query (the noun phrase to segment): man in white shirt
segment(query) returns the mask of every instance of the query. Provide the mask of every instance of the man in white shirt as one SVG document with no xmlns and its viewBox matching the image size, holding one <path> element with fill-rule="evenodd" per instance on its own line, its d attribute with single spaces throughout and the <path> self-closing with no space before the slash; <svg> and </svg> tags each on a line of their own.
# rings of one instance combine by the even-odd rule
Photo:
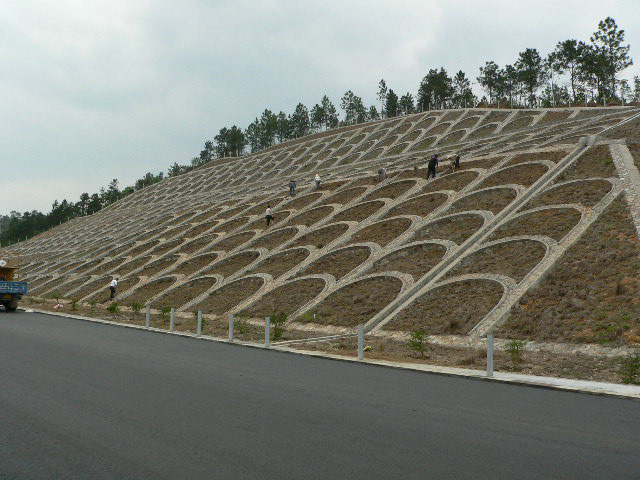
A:
<svg viewBox="0 0 640 480">
<path fill-rule="evenodd" d="M 269 226 L 271 221 L 275 220 L 274 219 L 271 206 L 272 205 L 268 204 L 265 214 L 266 223 L 267 229 Z"/>
<path fill-rule="evenodd" d="M 316 172 L 315 177 L 316 190 L 320 188 L 321 181 L 321 177 Z"/>
<path fill-rule="evenodd" d="M 115 298 L 116 288 L 116 287 L 118 283 L 118 277 L 114 277 L 110 283 L 109 287 L 110 291 L 110 296 L 109 300 L 113 300 Z"/>
</svg>

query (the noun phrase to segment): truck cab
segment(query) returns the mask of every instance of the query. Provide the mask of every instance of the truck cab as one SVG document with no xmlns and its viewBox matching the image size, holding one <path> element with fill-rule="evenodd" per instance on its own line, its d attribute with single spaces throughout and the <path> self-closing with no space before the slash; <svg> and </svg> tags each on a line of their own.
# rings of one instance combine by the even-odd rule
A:
<svg viewBox="0 0 640 480">
<path fill-rule="evenodd" d="M 23 281 L 19 281 L 18 268 L 17 263 L 8 258 L 0 258 L 0 304 L 7 311 L 12 312 L 17 309 L 19 300 L 28 293 L 28 289 L 27 282 Z"/>
</svg>

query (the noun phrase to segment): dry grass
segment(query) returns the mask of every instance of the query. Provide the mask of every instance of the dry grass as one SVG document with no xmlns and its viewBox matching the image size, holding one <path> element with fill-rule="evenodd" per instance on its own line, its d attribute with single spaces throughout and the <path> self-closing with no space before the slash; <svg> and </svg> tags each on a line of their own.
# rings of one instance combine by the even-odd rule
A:
<svg viewBox="0 0 640 480">
<path fill-rule="evenodd" d="M 344 190 L 334 194 L 326 199 L 322 204 L 329 204 L 333 203 L 340 204 L 345 204 L 352 200 L 356 197 L 362 194 L 366 189 L 366 187 L 355 187 Z"/>
<path fill-rule="evenodd" d="M 207 246 L 212 244 L 219 236 L 218 234 L 210 234 L 196 239 L 187 243 L 184 243 L 178 251 L 178 253 L 182 253 L 189 254 L 199 250 Z"/>
<path fill-rule="evenodd" d="M 467 140 L 475 139 L 485 137 L 491 135 L 495 131 L 498 126 L 497 124 L 486 124 L 483 120 L 483 124 L 475 129 L 468 135 Z"/>
<path fill-rule="evenodd" d="M 572 246 L 537 287 L 529 291 L 512 310 L 510 318 L 497 334 L 512 337 L 569 342 L 640 343 L 640 281 L 637 276 L 640 269 L 640 243 L 623 196 L 613 202 L 577 243 Z"/>
<path fill-rule="evenodd" d="M 525 128 L 531 125 L 531 124 L 535 118 L 534 116 L 525 116 L 523 117 L 519 117 L 509 123 L 503 128 L 502 133 L 506 133 L 520 129 Z"/>
<path fill-rule="evenodd" d="M 527 165 L 518 165 L 512 166 L 491 175 L 484 179 L 476 189 L 480 189 L 507 184 L 518 184 L 528 188 L 531 185 L 549 170 L 546 166 L 541 164 L 529 164 Z"/>
<path fill-rule="evenodd" d="M 151 260 L 151 256 L 147 256 L 139 257 L 128 262 L 123 264 L 117 268 L 115 274 L 119 276 L 123 276 L 141 267 Z"/>
<path fill-rule="evenodd" d="M 559 150 L 555 151 L 535 152 L 526 153 L 522 153 L 518 154 L 508 162 L 508 165 L 514 165 L 526 162 L 548 160 L 556 163 L 566 156 L 569 152 L 566 150 Z"/>
<path fill-rule="evenodd" d="M 470 210 L 487 210 L 497 214 L 513 201 L 516 197 L 516 191 L 510 188 L 497 188 L 492 190 L 473 193 L 457 201 L 447 210 L 447 214 L 462 212 Z"/>
<path fill-rule="evenodd" d="M 625 124 L 614 128 L 602 134 L 603 138 L 616 139 L 620 139 L 624 138 L 629 139 L 636 142 L 640 140 L 640 119 L 635 119 L 635 120 L 628 122 Z"/>
<path fill-rule="evenodd" d="M 142 269 L 138 274 L 142 276 L 148 276 L 150 277 L 168 268 L 176 262 L 180 257 L 180 255 L 175 254 L 163 257 L 151 262 Z"/>
<path fill-rule="evenodd" d="M 312 311 L 317 315 L 313 323 L 341 326 L 355 326 L 366 322 L 395 298 L 400 292 L 402 286 L 400 280 L 390 277 L 375 277 L 362 280 L 348 285 L 331 294 L 316 306 Z M 306 315 L 298 321 L 310 321 L 310 315 Z"/>
<path fill-rule="evenodd" d="M 607 145 L 598 145 L 589 148 L 568 167 L 556 180 L 557 182 L 598 177 L 606 178 L 613 177 L 617 177 L 617 172 Z"/>
<path fill-rule="evenodd" d="M 213 313 L 219 315 L 224 314 L 259 290 L 262 286 L 264 282 L 261 278 L 255 277 L 246 277 L 226 285 L 211 292 L 204 300 L 193 306 L 193 310 L 201 310 L 205 313 Z"/>
<path fill-rule="evenodd" d="M 551 189 L 536 196 L 528 205 L 531 208 L 548 205 L 571 203 L 581 204 L 588 207 L 592 207 L 601 201 L 604 196 L 611 190 L 612 186 L 608 181 L 599 180 L 562 185 Z"/>
<path fill-rule="evenodd" d="M 545 247 L 539 242 L 531 240 L 517 240 L 484 248 L 463 258 L 448 274 L 448 278 L 466 274 L 484 273 L 500 274 L 508 276 L 519 282 L 543 259 L 546 251 Z"/>
<path fill-rule="evenodd" d="M 411 226 L 411 222 L 409 219 L 399 218 L 382 221 L 371 225 L 370 225 L 355 233 L 350 240 L 349 244 L 368 242 L 374 242 L 381 246 L 385 246 L 407 230 Z"/>
<path fill-rule="evenodd" d="M 299 276 L 324 273 L 333 275 L 338 281 L 365 261 L 371 253 L 369 248 L 362 246 L 331 252 L 319 258 L 309 265 Z"/>
<path fill-rule="evenodd" d="M 436 239 L 450 240 L 459 245 L 465 241 L 483 225 L 483 218 L 477 215 L 459 215 L 454 217 L 441 219 L 431 223 L 416 232 L 415 236 L 411 239 L 412 241 Z"/>
<path fill-rule="evenodd" d="M 335 221 L 355 221 L 360 222 L 367 218 L 384 206 L 384 201 L 371 201 L 357 204 L 354 206 L 344 210 L 336 215 L 332 220 Z"/>
<path fill-rule="evenodd" d="M 406 192 L 416 184 L 416 180 L 402 180 L 389 184 L 378 189 L 373 191 L 364 197 L 363 201 L 369 201 L 378 199 L 383 198 L 387 198 L 394 199 L 400 196 Z"/>
<path fill-rule="evenodd" d="M 254 317 L 262 317 L 270 315 L 276 312 L 290 315 L 303 306 L 315 298 L 324 289 L 325 283 L 323 279 L 304 279 L 291 282 L 281 286 L 265 294 L 254 304 L 239 313 L 240 315 Z"/>
<path fill-rule="evenodd" d="M 464 119 L 456 123 L 454 127 L 456 130 L 461 129 L 468 129 L 472 127 L 477 123 L 480 118 L 479 116 L 466 116 Z"/>
<path fill-rule="evenodd" d="M 208 253 L 189 258 L 173 269 L 170 273 L 175 274 L 183 274 L 188 276 L 210 264 L 216 260 L 220 256 L 216 253 Z"/>
<path fill-rule="evenodd" d="M 433 334 L 465 334 L 485 317 L 500 300 L 503 293 L 502 287 L 495 282 L 486 280 L 468 280 L 445 285 L 430 291 L 418 298 L 410 305 L 396 315 L 390 322 L 383 326 L 383 330 L 390 330 L 411 331 L 421 329 Z"/>
<path fill-rule="evenodd" d="M 249 265 L 259 257 L 259 253 L 255 251 L 244 251 L 222 260 L 212 265 L 201 273 L 204 275 L 220 274 L 224 277 L 230 276 Z"/>
<path fill-rule="evenodd" d="M 559 122 L 567 119 L 573 112 L 571 109 L 566 111 L 547 111 L 543 118 L 535 126 L 547 125 Z"/>
<path fill-rule="evenodd" d="M 478 177 L 478 172 L 465 172 L 463 171 L 450 174 L 438 176 L 435 180 L 430 181 L 426 186 L 421 189 L 421 193 L 441 191 L 444 190 L 450 190 L 459 191 Z"/>
<path fill-rule="evenodd" d="M 249 248 L 257 248 L 262 247 L 271 250 L 276 248 L 285 242 L 293 238 L 299 230 L 294 227 L 286 227 L 265 235 L 264 235 L 249 245 Z"/>
<path fill-rule="evenodd" d="M 329 215 L 333 212 L 333 208 L 328 206 L 320 206 L 307 211 L 297 215 L 292 218 L 287 223 L 290 225 L 304 225 L 308 227 L 312 225 L 321 220 Z"/>
<path fill-rule="evenodd" d="M 211 246 L 210 250 L 223 251 L 229 251 L 251 240 L 256 234 L 255 232 L 244 232 L 242 233 L 237 233 L 223 239 L 215 244 Z"/>
<path fill-rule="evenodd" d="M 334 240 L 344 233 L 348 228 L 348 226 L 344 224 L 334 224 L 322 227 L 307 233 L 298 238 L 290 247 L 295 247 L 313 245 L 318 248 L 322 248 L 332 241 Z"/>
<path fill-rule="evenodd" d="M 157 309 L 164 307 L 172 307 L 179 308 L 199 296 L 214 285 L 217 282 L 215 278 L 208 277 L 206 278 L 198 278 L 185 283 L 163 295 L 153 302 L 153 307 Z"/>
<path fill-rule="evenodd" d="M 372 269 L 366 273 L 377 273 L 393 271 L 397 271 L 410 274 L 416 280 L 421 277 L 434 267 L 444 256 L 446 252 L 446 248 L 437 244 L 420 244 L 404 248 L 391 253 L 380 259 L 375 262 Z"/>
<path fill-rule="evenodd" d="M 489 239 L 492 240 L 513 236 L 524 235 L 545 235 L 559 241 L 577 224 L 581 216 L 577 210 L 569 208 L 536 211 L 513 219 L 504 224 L 495 231 Z"/>
<path fill-rule="evenodd" d="M 175 248 L 182 244 L 184 242 L 184 238 L 180 238 L 168 241 L 163 243 L 159 245 L 151 251 L 149 253 L 152 255 L 162 255 Z"/>
<path fill-rule="evenodd" d="M 295 249 L 289 249 L 271 256 L 261 262 L 251 269 L 249 273 L 264 273 L 272 275 L 274 279 L 279 277 L 301 263 L 303 261 L 310 255 L 309 251 L 303 248 L 297 248 Z"/>
<path fill-rule="evenodd" d="M 438 142 L 438 146 L 449 145 L 456 143 L 466 134 L 466 130 L 458 130 L 452 132 L 448 134 L 444 137 Z"/>
<path fill-rule="evenodd" d="M 417 215 L 425 217 L 435 210 L 447 200 L 447 195 L 435 193 L 436 194 L 426 194 L 417 196 L 394 207 L 384 216 L 388 218 L 400 215 Z"/>
<path fill-rule="evenodd" d="M 154 296 L 170 287 L 175 283 L 175 277 L 165 277 L 146 284 L 138 288 L 125 298 L 117 301 L 122 304 L 129 306 L 135 303 L 138 303 L 144 305 Z"/>
</svg>

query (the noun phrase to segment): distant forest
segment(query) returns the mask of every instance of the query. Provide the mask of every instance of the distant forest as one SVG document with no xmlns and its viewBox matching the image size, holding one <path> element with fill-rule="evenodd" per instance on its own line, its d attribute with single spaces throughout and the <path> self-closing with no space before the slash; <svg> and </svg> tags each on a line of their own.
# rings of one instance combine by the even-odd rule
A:
<svg viewBox="0 0 640 480">
<path fill-rule="evenodd" d="M 349 89 L 340 100 L 341 118 L 335 105 L 326 95 L 310 108 L 299 102 L 291 114 L 266 109 L 244 129 L 235 125 L 222 128 L 213 139 L 205 141 L 203 150 L 186 165 L 175 163 L 168 167 L 167 177 L 182 174 L 218 158 L 240 156 L 246 153 L 254 153 L 273 145 L 320 131 L 435 109 L 482 107 L 507 108 L 615 105 L 640 103 L 640 77 L 636 76 L 630 81 L 621 77 L 621 73 L 633 63 L 629 53 L 630 45 L 625 45 L 624 30 L 620 29 L 612 17 L 602 20 L 588 42 L 574 39 L 559 41 L 553 51 L 544 56 L 534 47 L 520 52 L 513 63 L 502 67 L 490 60 L 480 67 L 476 80 L 484 92 L 482 99 L 474 95 L 469 77 L 461 70 L 451 76 L 444 68 L 430 69 L 420 82 L 415 95 L 409 92 L 399 95 L 383 79 L 378 82 L 377 105 L 366 106 L 361 98 Z M 36 211 L 20 213 L 15 211 L 0 217 L 0 246 L 5 246 L 30 237 L 77 216 L 90 215 L 133 192 L 163 180 L 164 173 L 148 174 L 121 190 L 117 178 L 94 194 L 83 193 L 77 202 L 54 201 L 50 212 L 46 214 Z"/>
</svg>

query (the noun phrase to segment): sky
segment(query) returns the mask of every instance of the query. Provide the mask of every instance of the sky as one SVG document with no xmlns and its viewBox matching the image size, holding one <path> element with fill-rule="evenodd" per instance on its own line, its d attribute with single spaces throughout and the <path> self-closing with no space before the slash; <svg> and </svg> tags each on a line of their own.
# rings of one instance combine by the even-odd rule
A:
<svg viewBox="0 0 640 480">
<path fill-rule="evenodd" d="M 558 41 L 571 38 L 588 41 L 599 21 L 611 15 L 624 30 L 634 58 L 640 48 L 640 11 L 635 0 L 618 1 L 414 0 L 233 1 L 59 0 L 3 0 L 0 12 L 0 164 L 3 180 L 0 189 L 0 214 L 38 210 L 48 212 L 54 199 L 76 201 L 82 192 L 94 193 L 117 177 L 122 188 L 149 172 L 166 171 L 171 163 L 187 164 L 222 127 L 236 125 L 244 128 L 266 108 L 291 113 L 300 101 L 310 108 L 326 94 L 338 108 L 340 98 L 348 89 L 362 97 L 366 105 L 377 104 L 377 84 L 382 77 L 397 94 L 416 93 L 420 81 L 430 68 L 444 67 L 451 75 L 461 69 L 474 81 L 485 61 L 494 60 L 501 66 L 515 61 L 519 52 L 531 46 L 546 55 Z M 639 59 L 621 75 L 626 79 L 640 74 Z"/>
</svg>

